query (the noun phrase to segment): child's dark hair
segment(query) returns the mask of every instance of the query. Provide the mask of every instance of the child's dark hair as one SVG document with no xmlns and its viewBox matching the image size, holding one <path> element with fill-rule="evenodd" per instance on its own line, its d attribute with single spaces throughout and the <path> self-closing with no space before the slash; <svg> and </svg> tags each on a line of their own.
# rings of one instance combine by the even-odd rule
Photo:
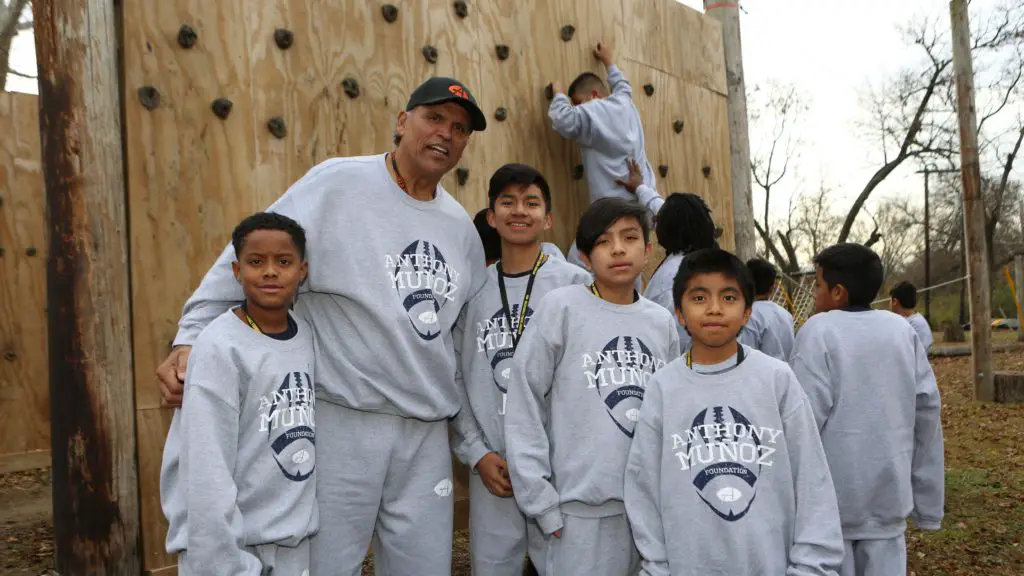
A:
<svg viewBox="0 0 1024 576">
<path fill-rule="evenodd" d="M 658 243 L 665 248 L 667 254 L 688 253 L 702 249 L 718 247 L 716 239 L 717 231 L 711 216 L 711 211 L 700 196 L 690 193 L 671 193 L 658 213 L 655 228 Z"/>
<path fill-rule="evenodd" d="M 907 281 L 903 281 L 893 286 L 889 293 L 890 297 L 896 300 L 904 309 L 912 309 L 916 307 L 917 301 L 917 291 L 914 285 Z"/>
<path fill-rule="evenodd" d="M 754 281 L 748 267 L 734 254 L 716 247 L 698 250 L 690 254 L 682 261 L 673 283 L 673 301 L 676 308 L 680 308 L 680 303 L 690 280 L 695 276 L 702 274 L 720 273 L 739 284 L 744 300 L 745 308 L 752 308 L 754 296 Z"/>
<path fill-rule="evenodd" d="M 583 72 L 576 77 L 569 86 L 567 90 L 567 94 L 570 98 L 578 92 L 588 92 L 595 89 L 599 90 L 602 94 L 606 92 L 604 81 L 598 76 L 591 72 Z"/>
<path fill-rule="evenodd" d="M 551 211 L 551 193 L 548 183 L 542 174 L 536 169 L 526 164 L 510 163 L 502 166 L 496 170 L 490 178 L 488 191 L 489 207 L 494 210 L 498 196 L 508 187 L 514 185 L 527 187 L 533 185 L 540 189 L 545 205 L 546 214 Z"/>
<path fill-rule="evenodd" d="M 475 216 L 473 221 L 480 238 L 483 245 L 486 260 L 489 261 L 500 259 L 501 253 L 501 239 L 496 229 L 490 225 L 487 219 L 487 210 L 486 208 L 479 211 Z"/>
<path fill-rule="evenodd" d="M 289 233 L 301 259 L 305 259 L 306 251 L 306 238 L 305 231 L 299 223 L 289 217 L 273 212 L 258 212 L 243 219 L 235 228 L 232 234 L 232 244 L 235 252 L 236 258 L 240 257 L 246 238 L 253 232 L 259 230 L 277 230 Z"/>
<path fill-rule="evenodd" d="M 580 218 L 576 234 L 576 246 L 580 253 L 589 257 L 598 238 L 603 234 L 618 220 L 624 218 L 635 218 L 641 227 L 645 246 L 649 240 L 650 231 L 645 207 L 637 202 L 617 197 L 606 197 L 593 202 Z"/>
<path fill-rule="evenodd" d="M 754 284 L 755 295 L 760 296 L 770 294 L 775 286 L 778 276 L 776 268 L 769 261 L 759 258 L 755 258 L 747 261 L 747 266 L 751 273 Z"/>
<path fill-rule="evenodd" d="M 821 268 L 823 277 L 829 289 L 842 284 L 847 290 L 849 297 L 848 305 L 865 307 L 869 306 L 881 287 L 883 279 L 883 265 L 878 255 L 868 247 L 854 243 L 842 243 L 828 247 L 813 258 L 814 264 Z"/>
</svg>

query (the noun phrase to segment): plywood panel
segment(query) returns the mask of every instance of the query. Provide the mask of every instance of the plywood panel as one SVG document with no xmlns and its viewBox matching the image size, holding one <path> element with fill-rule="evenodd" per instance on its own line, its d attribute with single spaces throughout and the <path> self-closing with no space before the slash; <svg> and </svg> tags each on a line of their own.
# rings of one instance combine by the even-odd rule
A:
<svg viewBox="0 0 1024 576">
<path fill-rule="evenodd" d="M 0 279 L 0 357 L 0 455 L 50 449 L 46 300 L 46 253 L 44 185 L 41 170 L 37 97 L 33 95 L 0 92 L 0 161 Z"/>
</svg>

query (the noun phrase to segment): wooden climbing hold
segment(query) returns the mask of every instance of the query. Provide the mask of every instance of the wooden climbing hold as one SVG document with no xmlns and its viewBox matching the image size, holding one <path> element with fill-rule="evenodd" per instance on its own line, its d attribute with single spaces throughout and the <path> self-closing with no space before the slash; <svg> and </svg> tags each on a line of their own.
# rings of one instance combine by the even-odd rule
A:
<svg viewBox="0 0 1024 576">
<path fill-rule="evenodd" d="M 458 17 L 463 19 L 467 17 L 468 13 L 468 7 L 465 1 L 461 0 L 456 0 L 453 4 L 455 13 Z"/>
<path fill-rule="evenodd" d="M 702 167 L 702 172 L 703 174 L 706 178 L 710 176 L 711 172 L 711 167 L 710 165 L 706 165 Z"/>
<path fill-rule="evenodd" d="M 654 88 L 653 84 L 648 83 L 643 86 L 644 91 L 648 97 L 654 94 Z"/>
<path fill-rule="evenodd" d="M 187 24 L 183 24 L 179 30 L 177 41 L 182 48 L 189 49 L 194 47 L 198 38 L 197 34 L 193 28 Z"/>
<path fill-rule="evenodd" d="M 552 100 L 554 96 L 553 87 L 553 86 L 550 82 L 545 88 L 545 96 L 547 100 Z"/>
<path fill-rule="evenodd" d="M 27 248 L 25 252 L 27 256 L 32 257 L 36 255 L 38 250 L 34 247 L 31 246 Z"/>
<path fill-rule="evenodd" d="M 280 49 L 284 50 L 288 49 L 293 45 L 294 39 L 294 34 L 289 30 L 283 28 L 275 29 L 274 38 L 275 42 Z"/>
<path fill-rule="evenodd" d="M 500 44 L 495 46 L 495 50 L 497 58 L 502 61 L 506 60 L 509 56 L 509 46 Z"/>
<path fill-rule="evenodd" d="M 575 31 L 575 27 L 571 25 L 567 25 L 561 28 L 561 37 L 563 41 L 567 42 L 571 41 L 574 35 Z"/>
<path fill-rule="evenodd" d="M 684 123 L 682 119 L 678 119 L 674 121 L 673 126 L 674 131 L 678 134 L 681 133 L 684 127 Z"/>
<path fill-rule="evenodd" d="M 658 166 L 659 173 L 663 179 L 664 178 L 666 177 L 668 172 L 668 165 L 664 164 L 662 164 Z"/>
<path fill-rule="evenodd" d="M 356 79 L 352 77 L 346 77 L 342 82 L 342 86 L 345 93 L 348 97 L 354 99 L 360 95 L 360 89 L 358 83 Z"/>
<path fill-rule="evenodd" d="M 584 168 L 582 164 L 579 164 L 574 167 L 573 172 L 573 179 L 578 180 L 582 179 L 584 174 Z"/>
<path fill-rule="evenodd" d="M 465 168 L 458 168 L 456 171 L 457 181 L 460 186 L 464 186 L 468 180 L 469 170 Z"/>
<path fill-rule="evenodd" d="M 279 139 L 283 139 L 287 133 L 284 119 L 280 117 L 273 117 L 268 121 L 267 126 L 268 129 L 272 135 Z"/>
<path fill-rule="evenodd" d="M 494 118 L 499 121 L 504 121 L 507 117 L 507 109 L 503 107 L 498 107 L 495 112 Z"/>
<path fill-rule="evenodd" d="M 422 50 L 422 54 L 427 61 L 432 64 L 437 62 L 438 53 L 436 48 L 430 45 L 425 45 Z"/>
<path fill-rule="evenodd" d="M 140 102 L 147 110 L 153 110 L 159 106 L 161 99 L 160 94 L 157 89 L 151 86 L 144 86 L 139 88 L 137 93 Z"/>
<path fill-rule="evenodd" d="M 212 104 L 212 110 L 216 116 L 225 120 L 230 113 L 233 106 L 233 104 L 231 100 L 224 98 L 217 98 Z"/>
<path fill-rule="evenodd" d="M 382 15 L 386 22 L 391 23 L 396 22 L 398 15 L 398 8 L 392 4 L 384 4 L 382 7 Z"/>
</svg>

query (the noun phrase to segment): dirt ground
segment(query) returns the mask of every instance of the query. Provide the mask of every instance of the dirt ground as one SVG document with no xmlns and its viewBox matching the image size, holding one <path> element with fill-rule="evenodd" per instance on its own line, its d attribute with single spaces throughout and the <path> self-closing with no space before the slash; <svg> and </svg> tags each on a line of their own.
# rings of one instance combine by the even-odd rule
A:
<svg viewBox="0 0 1024 576">
<path fill-rule="evenodd" d="M 1024 574 L 1024 499 L 1019 496 L 1024 493 L 1024 405 L 979 404 L 970 401 L 969 358 L 934 358 L 933 363 L 943 397 L 943 420 L 946 445 L 946 516 L 942 530 L 935 533 L 908 532 L 908 561 L 910 573 L 919 576 L 958 576 L 962 575 L 1017 576 Z M 41 576 L 53 566 L 53 536 L 50 509 L 49 471 L 42 469 L 0 476 L 0 574 L 7 576 Z M 470 575 L 467 534 L 457 533 L 453 553 L 453 576 Z M 1024 371 L 1024 350 L 995 354 L 998 369 Z M 365 574 L 372 574 L 372 558 L 367 560 Z"/>
</svg>

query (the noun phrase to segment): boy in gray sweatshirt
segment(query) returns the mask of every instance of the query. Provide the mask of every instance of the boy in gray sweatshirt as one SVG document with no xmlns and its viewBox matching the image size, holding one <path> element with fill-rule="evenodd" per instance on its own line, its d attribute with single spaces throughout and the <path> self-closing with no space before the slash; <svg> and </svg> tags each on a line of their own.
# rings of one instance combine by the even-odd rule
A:
<svg viewBox="0 0 1024 576">
<path fill-rule="evenodd" d="M 906 573 L 906 517 L 911 516 L 917 529 L 932 531 L 941 528 L 944 500 L 944 461 L 939 392 L 925 349 L 913 329 L 904 319 L 888 311 L 870 309 L 870 303 L 882 285 L 883 269 L 878 255 L 860 244 L 837 244 L 816 255 L 815 306 L 817 312 L 799 330 L 790 363 L 807 394 L 819 428 L 838 496 L 846 553 L 841 574 L 861 576 L 899 576 Z"/>
<path fill-rule="evenodd" d="M 668 311 L 638 295 L 634 286 L 650 252 L 646 215 L 641 205 L 618 198 L 605 198 L 593 203 L 580 220 L 575 239 L 595 278 L 592 286 L 574 285 L 552 290 L 534 312 L 514 356 L 508 388 L 505 421 L 505 442 L 512 487 L 517 503 L 526 516 L 535 520 L 545 537 L 544 559 L 537 571 L 550 576 L 593 575 L 622 576 L 633 573 L 638 561 L 623 503 L 623 477 L 629 445 L 650 376 L 679 354 L 676 326 Z"/>
<path fill-rule="evenodd" d="M 785 362 L 789 359 L 795 338 L 793 317 L 786 309 L 770 300 L 777 281 L 777 269 L 769 262 L 758 257 L 747 261 L 747 266 L 751 273 L 754 282 L 755 296 L 751 315 L 740 336 L 741 343 Z"/>
<path fill-rule="evenodd" d="M 890 309 L 895 313 L 905 318 L 913 327 L 926 351 L 933 345 L 933 335 L 927 319 L 916 311 L 917 297 L 917 288 L 906 280 L 895 285 L 890 291 Z"/>
<path fill-rule="evenodd" d="M 625 474 L 625 505 L 643 561 L 641 574 L 648 576 L 688 575 L 804 576 L 836 575 L 844 553 L 837 505 L 827 462 L 808 401 L 787 364 L 738 343 L 737 335 L 750 314 L 754 288 L 749 271 L 735 255 L 716 248 L 691 252 L 680 266 L 673 289 L 678 319 L 693 336 L 690 350 L 651 377 L 636 427 Z"/>
<path fill-rule="evenodd" d="M 500 260 L 488 269 L 485 285 L 468 304 L 455 327 L 454 340 L 459 361 L 456 379 L 462 398 L 462 409 L 454 419 L 452 448 L 457 457 L 471 468 L 470 487 L 470 548 L 474 574 L 522 576 L 527 550 L 528 523 L 516 504 L 508 477 L 508 465 L 505 459 L 504 416 L 513 355 L 534 311 L 548 293 L 563 286 L 590 283 L 590 275 L 581 268 L 543 252 L 541 235 L 552 226 L 550 189 L 542 174 L 532 167 L 520 164 L 508 164 L 498 169 L 489 181 L 487 219 L 500 237 Z M 544 559 L 533 549 L 533 563 L 539 563 Z M 533 522 L 529 532 L 534 541 L 538 535 Z"/>
<path fill-rule="evenodd" d="M 179 575 L 256 576 L 271 574 L 308 574 L 310 569 L 309 538 L 318 530 L 318 510 L 315 497 L 314 338 L 309 324 L 289 313 L 300 283 L 306 278 L 305 232 L 294 220 L 277 214 L 259 213 L 242 220 L 231 237 L 237 260 L 231 266 L 245 296 L 244 303 L 215 318 L 196 340 L 188 362 L 183 407 L 175 412 L 166 442 L 161 472 L 161 503 L 170 525 L 167 542 L 168 553 L 179 554 Z"/>
</svg>

